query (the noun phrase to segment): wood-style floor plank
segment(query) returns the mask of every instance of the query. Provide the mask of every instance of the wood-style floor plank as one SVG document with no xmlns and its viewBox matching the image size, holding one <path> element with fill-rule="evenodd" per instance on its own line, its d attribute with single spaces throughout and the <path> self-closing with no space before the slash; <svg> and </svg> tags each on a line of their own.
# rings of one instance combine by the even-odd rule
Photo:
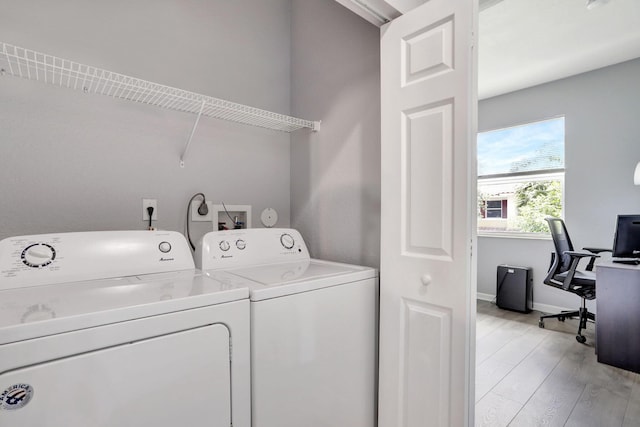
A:
<svg viewBox="0 0 640 427">
<path fill-rule="evenodd" d="M 626 399 L 606 388 L 597 386 L 589 383 L 583 392 L 565 426 L 570 427 L 598 426 L 617 427 L 622 426 L 625 412 L 628 402 L 628 397 Z"/>
<path fill-rule="evenodd" d="M 528 355 L 498 384 L 493 388 L 492 392 L 519 402 L 524 405 L 540 386 L 559 363 L 566 351 L 562 343 L 567 340 L 563 337 L 550 334 L 541 342 L 539 346 Z"/>
<path fill-rule="evenodd" d="M 513 341 L 526 334 L 528 330 L 532 328 L 530 325 L 523 324 L 515 322 L 505 321 L 500 328 L 494 330 L 480 339 L 476 338 L 476 364 L 481 363 L 491 356 L 499 350 Z"/>
<path fill-rule="evenodd" d="M 640 426 L 640 375 L 634 381 L 628 404 L 625 412 L 625 416 L 623 424 L 623 427 L 635 427 Z"/>
<path fill-rule="evenodd" d="M 583 350 L 579 352 L 567 352 L 560 362 L 525 405 L 512 422 L 511 426 L 544 426 L 557 427 L 564 426 L 586 386 L 585 381 L 581 378 L 580 373 L 584 361 L 587 356 Z"/>
<path fill-rule="evenodd" d="M 490 392 L 476 404 L 475 425 L 478 427 L 506 427 L 521 408 L 521 404 L 499 395 Z"/>
<path fill-rule="evenodd" d="M 478 301 L 476 380 L 476 426 L 523 426 L 640 427 L 640 375 L 597 362 L 595 351 L 595 326 L 591 322 L 583 333 L 587 338 L 587 344 L 580 344 L 575 339 L 578 324 L 577 319 L 567 319 L 564 323 L 551 318 L 545 321 L 545 329 L 538 328 L 539 312 L 524 314 L 500 309 L 488 302 Z"/>
<path fill-rule="evenodd" d="M 522 331 L 522 335 L 515 338 L 493 353 L 490 359 L 509 364 L 516 365 L 523 360 L 540 345 L 543 340 L 548 336 L 549 332 L 539 328 L 530 326 L 528 329 Z"/>
<path fill-rule="evenodd" d="M 477 403 L 507 375 L 516 365 L 506 363 L 491 359 L 489 359 L 476 368 L 476 378 L 475 401 Z"/>
</svg>

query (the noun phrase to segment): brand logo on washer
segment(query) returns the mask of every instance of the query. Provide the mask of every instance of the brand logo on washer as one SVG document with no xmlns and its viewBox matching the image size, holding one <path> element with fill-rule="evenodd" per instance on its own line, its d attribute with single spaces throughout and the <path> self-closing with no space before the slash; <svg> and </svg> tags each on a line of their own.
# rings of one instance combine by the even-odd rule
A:
<svg viewBox="0 0 640 427">
<path fill-rule="evenodd" d="M 33 388 L 27 384 L 14 384 L 3 391 L 0 397 L 0 410 L 17 410 L 27 405 L 33 396 Z"/>
<path fill-rule="evenodd" d="M 162 257 L 161 256 L 160 261 L 174 261 L 174 258 L 166 258 Z"/>
</svg>

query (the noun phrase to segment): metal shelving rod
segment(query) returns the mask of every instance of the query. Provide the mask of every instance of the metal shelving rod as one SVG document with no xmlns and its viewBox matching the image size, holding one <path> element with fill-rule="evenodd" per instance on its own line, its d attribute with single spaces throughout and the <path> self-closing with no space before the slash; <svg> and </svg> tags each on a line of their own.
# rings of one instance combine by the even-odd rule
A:
<svg viewBox="0 0 640 427">
<path fill-rule="evenodd" d="M 86 93 L 94 93 L 151 105 L 171 110 L 199 114 L 191 134 L 190 140 L 201 115 L 280 131 L 289 132 L 304 128 L 319 131 L 321 122 L 302 119 L 276 113 L 192 92 L 155 83 L 105 70 L 0 42 L 0 71 L 2 75 L 8 74 L 14 76 L 76 90 L 81 89 Z"/>
</svg>

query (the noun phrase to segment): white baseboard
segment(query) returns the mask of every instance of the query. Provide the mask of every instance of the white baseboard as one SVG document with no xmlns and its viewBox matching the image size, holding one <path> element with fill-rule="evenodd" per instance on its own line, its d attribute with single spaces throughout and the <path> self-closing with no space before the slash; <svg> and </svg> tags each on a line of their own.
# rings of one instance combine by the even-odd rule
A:
<svg viewBox="0 0 640 427">
<path fill-rule="evenodd" d="M 533 310 L 539 311 L 543 313 L 553 314 L 554 313 L 559 313 L 563 311 L 570 311 L 578 309 L 576 307 L 572 308 L 560 307 L 552 305 L 537 303 L 533 302 Z"/>
<path fill-rule="evenodd" d="M 558 313 L 562 311 L 569 310 L 575 310 L 575 308 L 568 308 L 556 306 L 552 305 L 533 302 L 533 310 L 542 312 L 543 313 Z M 491 301 L 489 302 L 495 301 L 496 295 L 477 292 L 477 299 L 485 301 Z"/>
<path fill-rule="evenodd" d="M 494 300 L 496 296 L 494 295 L 477 292 L 477 299 L 487 301 L 492 301 Z"/>
</svg>

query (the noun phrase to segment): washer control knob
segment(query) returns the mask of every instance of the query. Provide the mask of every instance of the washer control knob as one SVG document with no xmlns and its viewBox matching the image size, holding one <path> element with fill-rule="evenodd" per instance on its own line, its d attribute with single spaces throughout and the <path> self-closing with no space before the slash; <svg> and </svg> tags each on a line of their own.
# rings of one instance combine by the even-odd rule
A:
<svg viewBox="0 0 640 427">
<path fill-rule="evenodd" d="M 222 241 L 220 241 L 219 246 L 221 250 L 226 252 L 227 251 L 230 249 L 230 245 L 228 241 L 224 240 Z"/>
<path fill-rule="evenodd" d="M 159 250 L 164 253 L 167 253 L 171 251 L 171 244 L 168 242 L 164 241 L 159 244 Z"/>
<path fill-rule="evenodd" d="M 295 241 L 293 237 L 289 234 L 285 233 L 281 235 L 280 240 L 284 248 L 288 249 L 292 249 L 295 245 Z"/>
<path fill-rule="evenodd" d="M 37 243 L 29 246 L 24 249 L 21 254 L 21 259 L 24 264 L 30 267 L 36 268 L 40 268 L 50 264 L 56 258 L 56 252 L 53 246 L 45 243 Z"/>
<path fill-rule="evenodd" d="M 244 250 L 246 247 L 246 242 L 243 240 L 242 239 L 238 239 L 236 242 L 236 247 L 240 250 Z"/>
</svg>

